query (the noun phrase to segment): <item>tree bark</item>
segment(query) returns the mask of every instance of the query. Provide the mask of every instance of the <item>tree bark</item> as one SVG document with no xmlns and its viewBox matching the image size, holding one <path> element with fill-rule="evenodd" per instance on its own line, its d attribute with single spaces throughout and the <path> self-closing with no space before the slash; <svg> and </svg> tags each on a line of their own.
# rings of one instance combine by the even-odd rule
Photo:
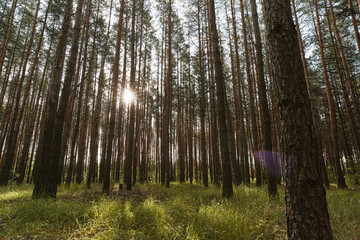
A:
<svg viewBox="0 0 360 240">
<path fill-rule="evenodd" d="M 355 115 L 357 119 L 357 122 L 360 122 L 360 109 L 358 95 L 356 89 L 355 84 L 351 78 L 350 71 L 345 54 L 341 36 L 337 26 L 335 15 L 333 9 L 333 5 L 332 0 L 328 0 L 330 9 L 330 13 L 332 21 L 334 33 L 335 33 L 336 38 L 340 52 L 341 60 L 345 76 L 353 103 L 354 107 Z M 325 8 L 327 8 L 326 4 L 326 0 L 325 3 Z"/>
<path fill-rule="evenodd" d="M 327 207 L 325 190 L 323 186 L 320 171 L 318 164 L 320 160 L 316 151 L 318 148 L 314 147 L 317 143 L 312 116 L 310 102 L 307 92 L 305 77 L 301 59 L 299 45 L 297 35 L 293 21 L 291 12 L 290 1 L 276 0 L 264 0 L 264 16 L 265 20 L 267 41 L 269 48 L 269 52 L 272 63 L 272 71 L 277 93 L 277 98 L 276 105 L 279 111 L 281 124 L 281 145 L 282 159 L 285 163 L 286 175 L 285 201 L 286 205 L 287 227 L 287 235 L 289 239 L 333 239 Z"/>
<path fill-rule="evenodd" d="M 172 0 L 169 0 L 168 5 L 168 33 L 167 62 L 167 80 L 165 84 L 165 93 L 164 97 L 165 101 L 163 116 L 163 120 L 162 149 L 163 147 L 162 155 L 162 159 L 165 163 L 166 169 L 166 188 L 170 187 L 170 169 L 171 165 L 170 160 L 171 158 L 169 153 L 170 129 L 170 123 L 172 108 L 172 102 L 171 104 L 172 96 L 172 39 Z"/>
<path fill-rule="evenodd" d="M 262 52 L 262 43 L 259 24 L 258 21 L 258 16 L 256 2 L 255 0 L 250 0 L 251 6 L 251 10 L 253 19 L 253 23 L 255 36 L 256 60 L 257 64 L 257 74 L 259 87 L 260 109 L 261 113 L 262 131 L 263 136 L 264 140 L 264 148 L 265 154 L 263 155 L 266 168 L 267 172 L 268 184 L 268 193 L 270 198 L 274 198 L 277 194 L 276 171 L 276 166 L 274 162 L 272 151 L 272 135 L 271 126 L 270 115 L 267 98 L 266 89 L 265 79 L 264 74 L 264 64 Z"/>
<path fill-rule="evenodd" d="M 124 182 L 126 186 L 126 190 L 132 190 L 132 163 L 134 156 L 133 157 L 134 138 L 135 128 L 134 124 L 135 120 L 135 107 L 133 102 L 129 107 L 130 109 L 130 115 L 128 128 L 127 139 L 127 146 L 125 159 L 124 174 Z M 135 61 L 135 38 L 136 8 L 136 1 L 134 0 L 132 2 L 132 15 L 131 38 L 131 60 L 130 83 L 130 89 L 133 90 L 135 89 L 135 79 L 136 75 L 135 70 L 136 70 Z"/>
<path fill-rule="evenodd" d="M 103 186 L 102 190 L 104 194 L 109 195 L 110 189 L 110 171 L 111 165 L 112 151 L 115 127 L 116 108 L 116 104 L 118 92 L 119 71 L 120 51 L 121 43 L 123 18 L 125 5 L 125 1 L 121 0 L 120 11 L 118 22 L 118 26 L 116 46 L 115 60 L 113 68 L 113 75 L 112 96 L 111 105 L 110 118 L 107 145 L 106 159 L 104 171 Z"/>
<path fill-rule="evenodd" d="M 258 149 L 258 144 L 257 125 L 255 112 L 254 97 L 254 90 L 252 80 L 250 65 L 250 60 L 248 50 L 248 46 L 247 33 L 245 19 L 244 7 L 243 0 L 240 0 L 240 7 L 242 23 L 242 29 L 244 45 L 246 69 L 246 73 L 248 84 L 249 103 L 250 107 L 251 127 L 252 131 L 253 145 L 253 151 L 257 151 Z M 260 162 L 256 162 L 256 179 L 260 178 L 260 180 L 257 184 L 258 186 L 261 185 L 261 167 L 259 163 Z M 246 185 L 250 183 L 250 178 L 249 178 L 245 176 Z"/>
<path fill-rule="evenodd" d="M 20 106 L 21 95 L 22 91 L 22 86 L 24 82 L 28 63 L 34 39 L 38 18 L 37 18 L 39 10 L 40 5 L 40 1 L 38 1 L 33 23 L 31 33 L 30 39 L 28 43 L 25 57 L 21 72 L 20 80 L 19 80 L 14 109 L 12 111 L 12 117 L 8 139 L 8 143 L 7 145 L 5 159 L 2 165 L 0 175 L 0 185 L 7 185 L 12 167 L 13 160 L 16 155 L 16 144 L 17 146 L 19 132 L 24 112 L 30 92 L 32 79 L 32 76 L 29 76 L 28 80 L 26 83 L 25 92 L 23 100 L 22 106 Z M 35 74 L 33 70 L 31 75 Z"/>
<path fill-rule="evenodd" d="M 58 163 L 52 159 L 52 153 L 54 137 L 54 133 L 56 119 L 57 107 L 59 99 L 59 95 L 64 62 L 67 43 L 67 39 L 71 23 L 71 16 L 73 1 L 71 0 L 67 0 L 64 15 L 61 33 L 54 59 L 53 70 L 51 78 L 50 85 L 47 96 L 47 109 L 43 109 L 46 113 L 44 127 L 44 134 L 42 137 L 42 144 L 39 157 L 39 167 L 37 170 L 37 174 L 35 177 L 35 185 L 33 193 L 33 198 L 49 198 L 47 197 L 56 198 L 57 184 L 56 179 L 58 167 Z M 53 176 L 55 176 L 55 183 L 53 180 Z"/>
<path fill-rule="evenodd" d="M 355 36 L 359 53 L 360 53 L 360 35 L 359 33 L 357 21 L 355 15 L 355 10 L 352 2 L 354 1 L 352 0 L 348 0 L 350 13 L 354 30 Z M 359 9 L 360 9 L 360 4 L 358 5 Z"/>
<path fill-rule="evenodd" d="M 236 77 L 236 82 L 234 82 L 234 91 L 236 88 L 236 93 L 238 105 L 239 111 L 238 109 L 237 121 L 239 121 L 237 128 L 237 136 L 238 144 L 240 159 L 240 163 L 241 181 L 246 179 L 244 175 L 248 175 L 248 167 L 247 170 L 247 174 L 245 172 L 244 165 L 246 160 L 248 162 L 247 151 L 248 151 L 247 144 L 247 140 L 244 121 L 243 98 L 241 90 L 241 75 L 240 60 L 238 42 L 238 37 L 236 23 L 235 14 L 233 6 L 233 0 L 231 0 L 231 7 L 232 23 L 233 33 L 235 52 Z M 257 176 L 257 182 L 261 184 L 261 176 Z"/>
<path fill-rule="evenodd" d="M 35 124 L 36 116 L 41 115 L 41 110 L 37 115 L 39 104 L 40 98 L 45 85 L 45 80 L 46 72 L 48 67 L 50 51 L 48 51 L 45 63 L 44 70 L 39 89 L 36 99 L 35 107 L 34 111 L 30 113 L 30 125 L 29 123 L 28 128 L 26 131 L 27 133 L 25 139 L 20 162 L 19 175 L 17 179 L 17 183 L 19 184 L 23 183 L 25 175 L 26 166 L 29 150 L 30 150 L 31 140 L 33 133 L 34 125 L 37 129 L 39 124 Z M 40 40 L 37 50 L 35 55 L 38 57 L 41 48 L 41 44 L 42 40 Z M 42 34 L 43 34 L 46 26 L 47 14 L 45 16 L 44 26 L 43 24 Z M 36 61 L 37 63 L 37 57 L 36 59 L 35 57 L 33 69 L 35 69 Z M 51 39 L 50 46 L 49 48 L 50 50 L 53 42 L 53 39 Z M 29 168 L 31 168 L 31 163 L 30 161 Z M 35 129 L 35 135 L 36 136 L 37 132 Z M 34 142 L 36 141 L 36 137 L 35 137 L 34 138 Z M 30 155 L 30 159 L 34 156 Z M 49 8 L 48 6 L 47 13 L 48 13 Z M 39 38 L 42 39 L 43 35 Z"/>
<path fill-rule="evenodd" d="M 88 149 L 87 145 L 88 143 L 87 138 L 88 140 L 87 134 L 88 126 L 89 104 L 90 96 L 92 85 L 92 79 L 94 62 L 95 54 L 96 56 L 95 48 L 97 32 L 97 24 L 95 24 L 94 34 L 93 39 L 93 44 L 91 52 L 91 56 L 89 60 L 89 68 L 86 76 L 84 75 L 85 71 L 85 65 L 83 68 L 83 75 L 86 80 L 86 84 L 84 104 L 84 110 L 83 114 L 81 118 L 80 131 L 78 149 L 78 156 L 76 170 L 76 183 L 79 184 L 83 181 L 83 179 L 85 168 L 85 164 L 87 153 L 87 149 Z M 91 14 L 91 0 L 88 3 L 88 11 L 89 17 Z M 86 31 L 86 38 L 89 39 L 89 27 Z"/>
<path fill-rule="evenodd" d="M 11 32 L 12 30 L 15 13 L 18 2 L 18 0 L 14 0 L 12 4 L 12 6 L 9 19 L 8 20 L 6 36 L 3 43 L 1 52 L 0 53 L 0 78 L 2 71 L 4 62 L 6 55 L 8 44 L 10 40 Z"/>
<path fill-rule="evenodd" d="M 200 0 L 198 0 L 197 4 L 198 9 L 197 16 L 198 31 L 199 53 L 199 57 L 198 55 L 199 61 L 200 83 L 200 128 L 201 134 L 200 132 L 201 138 L 201 158 L 203 174 L 203 183 L 205 187 L 208 187 L 208 177 L 207 156 L 206 144 L 205 125 L 205 117 L 206 107 L 205 84 L 205 77 L 203 67 L 203 57 L 202 53 L 203 51 L 202 47 L 201 34 L 201 28 L 200 15 L 201 9 L 200 4 Z"/>
<path fill-rule="evenodd" d="M 325 167 L 325 163 L 323 155 L 322 143 L 321 138 L 322 140 L 322 135 L 320 131 L 319 130 L 319 122 L 317 121 L 319 113 L 318 111 L 314 105 L 314 101 L 312 95 L 312 91 L 308 69 L 303 42 L 299 24 L 297 14 L 296 8 L 294 0 L 292 0 L 292 5 L 296 28 L 299 41 L 299 45 L 301 53 L 302 61 L 303 64 L 305 77 L 307 86 L 309 98 L 311 103 L 313 118 L 316 127 L 315 129 L 318 142 L 319 151 L 318 151 L 320 159 L 321 159 L 321 163 L 320 163 L 323 170 L 323 175 L 322 173 L 324 184 L 327 188 L 329 186 L 329 182 L 326 169 Z"/>
<path fill-rule="evenodd" d="M 69 101 L 71 90 L 71 86 L 74 78 L 79 48 L 79 42 L 81 33 L 82 17 L 82 11 L 84 0 L 80 0 L 77 2 L 77 6 L 75 18 L 75 22 L 73 35 L 69 58 L 66 69 L 65 77 L 61 94 L 59 106 L 56 117 L 55 134 L 53 150 L 52 156 L 54 161 L 58 163 L 59 167 L 61 165 L 60 161 L 64 159 L 60 159 L 61 153 L 61 147 L 63 142 L 67 142 L 67 136 L 63 135 L 63 131 L 66 120 L 66 112 L 68 111 Z M 69 114 L 68 117 L 72 117 Z"/>
<path fill-rule="evenodd" d="M 193 87 L 191 81 L 190 69 L 189 70 L 188 96 L 189 99 L 188 104 L 188 151 L 188 177 L 191 184 L 193 183 L 193 168 L 194 164 L 193 153 L 193 120 L 192 96 L 192 91 Z"/>
<path fill-rule="evenodd" d="M 89 168 L 87 176 L 87 187 L 90 188 L 95 169 L 95 166 L 98 152 L 99 136 L 100 116 L 102 104 L 102 100 L 104 88 L 105 74 L 105 65 L 108 48 L 109 37 L 110 31 L 110 21 L 112 14 L 112 9 L 113 1 L 111 0 L 110 9 L 109 20 L 106 38 L 103 48 L 104 51 L 101 62 L 99 80 L 98 85 L 98 89 L 95 102 L 95 108 L 93 113 L 91 129 L 90 155 L 89 162 Z"/>
<path fill-rule="evenodd" d="M 232 179 L 231 167 L 229 151 L 228 140 L 228 135 L 226 121 L 226 112 L 225 103 L 226 93 L 224 87 L 224 79 L 223 64 L 221 58 L 219 43 L 219 38 L 217 29 L 216 24 L 216 20 L 215 7 L 214 0 L 208 0 L 209 21 L 210 25 L 212 48 L 213 52 L 212 52 L 214 61 L 215 69 L 215 75 L 217 95 L 217 102 L 218 124 L 220 136 L 221 155 L 222 163 L 222 175 L 223 181 L 222 192 L 222 196 L 226 198 L 230 198 L 233 196 Z"/>
<path fill-rule="evenodd" d="M 332 51 L 335 61 L 335 65 L 338 73 L 339 79 L 340 84 L 343 97 L 347 114 L 350 127 L 352 133 L 355 151 L 357 150 L 360 154 L 360 140 L 358 130 L 356 126 L 356 123 L 354 115 L 349 96 L 349 92 L 347 91 L 345 81 L 343 76 L 343 72 L 341 70 L 341 65 L 339 61 L 339 59 L 338 52 L 336 47 L 331 24 L 329 15 L 327 13 L 327 20 L 329 27 L 329 32 L 331 43 Z M 347 156 L 351 158 L 353 156 Z"/>
<path fill-rule="evenodd" d="M 320 52 L 322 61 L 323 72 L 327 95 L 328 102 L 329 106 L 331 126 L 332 134 L 332 138 L 334 150 L 334 154 L 335 168 L 337 177 L 338 187 L 341 188 L 347 188 L 341 167 L 340 163 L 340 159 L 338 133 L 336 120 L 336 116 L 334 100 L 331 92 L 331 88 L 328 75 L 325 57 L 323 44 L 322 29 L 321 31 L 320 20 L 318 10 L 317 0 L 314 0 L 314 4 L 316 16 L 317 25 L 318 29 L 319 41 Z"/>
</svg>

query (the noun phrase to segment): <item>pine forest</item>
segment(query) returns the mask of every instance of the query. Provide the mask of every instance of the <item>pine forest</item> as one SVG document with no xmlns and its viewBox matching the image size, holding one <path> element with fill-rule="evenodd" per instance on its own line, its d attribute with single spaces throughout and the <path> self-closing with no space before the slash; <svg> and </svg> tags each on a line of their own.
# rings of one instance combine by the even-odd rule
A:
<svg viewBox="0 0 360 240">
<path fill-rule="evenodd" d="M 291 240 L 360 239 L 360 0 L 0 0 L 0 239 L 287 239 Z"/>
</svg>

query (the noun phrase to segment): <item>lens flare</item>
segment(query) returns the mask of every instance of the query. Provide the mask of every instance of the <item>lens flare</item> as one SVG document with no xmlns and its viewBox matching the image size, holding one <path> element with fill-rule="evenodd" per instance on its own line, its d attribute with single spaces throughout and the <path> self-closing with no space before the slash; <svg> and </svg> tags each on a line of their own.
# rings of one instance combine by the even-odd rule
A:
<svg viewBox="0 0 360 240">
<path fill-rule="evenodd" d="M 135 95 L 134 92 L 128 89 L 125 89 L 123 92 L 123 97 L 122 95 L 123 102 L 127 105 L 131 104 L 135 99 Z"/>
<path fill-rule="evenodd" d="M 278 176 L 280 176 L 281 172 L 280 168 L 282 168 L 282 164 L 285 158 L 287 158 L 289 162 L 289 165 L 287 171 L 292 171 L 295 163 L 295 158 L 286 155 L 282 153 L 274 152 L 270 151 L 258 150 L 259 151 L 254 151 L 254 155 L 255 157 L 260 163 L 263 166 L 269 171 Z"/>
</svg>

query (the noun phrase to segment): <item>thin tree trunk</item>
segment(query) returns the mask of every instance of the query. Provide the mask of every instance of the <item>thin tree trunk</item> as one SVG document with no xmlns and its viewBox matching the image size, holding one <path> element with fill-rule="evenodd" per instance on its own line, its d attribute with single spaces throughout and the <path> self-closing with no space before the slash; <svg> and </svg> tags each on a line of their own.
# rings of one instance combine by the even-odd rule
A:
<svg viewBox="0 0 360 240">
<path fill-rule="evenodd" d="M 313 118 L 314 122 L 316 126 L 315 130 L 318 142 L 319 151 L 318 149 L 319 157 L 322 159 L 320 164 L 323 169 L 323 180 L 326 187 L 329 187 L 329 183 L 327 173 L 325 168 L 325 164 L 323 155 L 322 142 L 321 140 L 322 138 L 321 134 L 319 130 L 319 122 L 317 121 L 318 111 L 315 107 L 312 95 L 312 91 L 311 86 L 307 63 L 305 53 L 302 37 L 299 25 L 296 8 L 294 0 L 292 0 L 292 4 L 293 12 L 295 20 L 296 28 L 299 41 L 299 45 L 301 53 L 302 61 L 303 64 L 305 77 L 307 86 L 309 98 L 311 103 Z"/>
<path fill-rule="evenodd" d="M 360 120 L 360 107 L 359 105 L 357 92 L 352 79 L 351 79 L 349 66 L 348 65 L 343 46 L 342 41 L 337 25 L 335 15 L 333 9 L 333 7 L 332 0 L 328 0 L 330 9 L 330 13 L 332 21 L 333 27 L 340 52 L 341 60 L 346 79 L 350 93 L 354 105 L 355 115 L 359 124 Z M 327 13 L 327 9 L 326 2 L 325 0 L 325 5 L 326 11 Z"/>
<path fill-rule="evenodd" d="M 0 53 L 0 78 L 1 76 L 1 75 L 6 54 L 11 35 L 15 13 L 18 2 L 18 0 L 14 0 L 12 4 L 10 15 L 8 20 L 6 36 L 3 43 L 1 52 Z"/>
<path fill-rule="evenodd" d="M 15 43 L 11 53 L 11 56 L 7 66 L 3 82 L 0 97 L 0 106 L 3 106 L 3 103 L 6 92 L 10 77 L 12 68 L 16 59 L 15 60 L 16 51 L 18 48 L 19 44 L 19 40 L 21 36 L 21 30 L 23 26 L 23 21 L 21 21 L 19 25 L 19 29 L 16 35 L 16 39 L 14 43 Z M 15 66 L 14 68 L 16 68 Z"/>
<path fill-rule="evenodd" d="M 182 89 L 183 89 L 182 78 L 179 78 L 178 89 L 178 125 L 177 123 L 178 129 L 177 133 L 178 137 L 178 147 L 179 163 L 180 179 L 180 183 L 186 182 L 185 181 L 185 159 L 183 145 L 184 145 L 183 141 L 183 137 L 185 137 L 182 131 L 183 131 L 183 112 L 182 107 L 183 109 L 182 100 L 183 102 Z"/>
<path fill-rule="evenodd" d="M 262 52 L 262 44 L 259 24 L 258 21 L 258 16 L 256 2 L 255 0 L 250 0 L 251 6 L 251 10 L 253 19 L 253 23 L 255 36 L 255 40 L 257 69 L 257 73 L 259 88 L 260 105 L 262 128 L 262 132 L 264 140 L 264 148 L 265 152 L 263 156 L 264 157 L 265 165 L 267 170 L 268 186 L 268 193 L 270 198 L 274 198 L 277 193 L 276 172 L 276 168 L 273 157 L 272 150 L 272 135 L 271 126 L 270 115 L 267 98 L 266 90 L 266 86 L 264 74 L 264 64 Z"/>
<path fill-rule="evenodd" d="M 134 127 L 135 117 L 135 107 L 133 102 L 129 107 L 130 108 L 130 112 L 127 137 L 127 146 L 125 159 L 124 174 L 124 182 L 126 186 L 126 190 L 132 190 L 132 162 L 134 157 L 133 155 L 134 141 L 135 125 Z M 134 0 L 132 2 L 132 15 L 131 38 L 131 60 L 130 83 L 130 89 L 133 91 L 135 88 L 136 66 L 135 65 L 135 28 L 136 18 L 135 20 L 136 14 L 136 1 Z"/>
<path fill-rule="evenodd" d="M 250 66 L 250 62 L 248 50 L 248 44 L 246 26 L 243 0 L 240 0 L 240 7 L 242 23 L 242 29 L 244 45 L 245 53 L 246 72 L 248 83 L 248 91 L 249 97 L 250 113 L 252 130 L 253 144 L 253 151 L 257 151 L 258 150 L 258 146 L 257 125 L 255 112 L 254 99 L 254 91 L 253 86 Z M 256 179 L 261 178 L 261 167 L 258 161 L 257 161 L 255 166 L 256 170 Z M 246 177 L 245 178 L 246 184 L 250 184 L 250 178 Z M 261 182 L 256 184 L 258 184 L 258 186 L 261 185 Z"/>
<path fill-rule="evenodd" d="M 74 29 L 72 41 L 70 52 L 70 56 L 67 63 L 66 72 L 60 99 L 59 107 L 57 112 L 55 130 L 55 136 L 53 146 L 53 151 L 52 156 L 54 161 L 57 162 L 58 166 L 61 166 L 63 159 L 60 159 L 61 153 L 61 147 L 63 142 L 66 143 L 62 146 L 66 146 L 67 136 L 63 132 L 65 122 L 67 121 L 66 116 L 68 109 L 72 82 L 75 74 L 77 59 L 78 55 L 80 35 L 81 31 L 82 19 L 82 11 L 84 0 L 78 0 L 77 5 Z M 60 172 L 58 175 L 62 173 Z M 70 117 L 70 115 L 67 116 Z"/>
<path fill-rule="evenodd" d="M 189 99 L 188 104 L 188 152 L 189 156 L 188 165 L 188 174 L 189 180 L 192 185 L 193 181 L 193 168 L 194 164 L 193 153 L 193 124 L 192 115 L 193 117 L 192 111 L 193 113 L 192 106 L 192 88 L 191 78 L 190 80 L 191 75 L 189 73 L 189 83 L 188 95 Z M 189 71 L 190 73 L 190 68 Z"/>
<path fill-rule="evenodd" d="M 347 114 L 349 123 L 353 138 L 354 143 L 354 147 L 360 154 L 360 140 L 358 130 L 356 126 L 355 118 L 353 113 L 349 96 L 343 76 L 343 74 L 341 70 L 341 66 L 340 66 L 338 53 L 336 48 L 331 25 L 329 16 L 327 13 L 327 20 L 329 27 L 329 33 L 331 41 L 332 51 L 335 60 L 335 64 L 339 77 L 340 84 L 343 97 Z"/>
<path fill-rule="evenodd" d="M 355 14 L 355 10 L 352 2 L 354 1 L 352 0 L 348 0 L 349 5 L 349 9 L 351 17 L 354 30 L 355 36 L 359 53 L 360 53 L 360 36 L 358 28 L 358 26 Z M 360 2 L 359 4 L 359 10 L 360 8 Z"/>
<path fill-rule="evenodd" d="M 215 7 L 214 0 L 208 0 L 209 21 L 210 25 L 211 38 L 212 46 L 215 69 L 215 76 L 217 92 L 217 102 L 218 120 L 218 124 L 220 136 L 221 155 L 222 161 L 222 173 L 223 182 L 222 193 L 223 197 L 228 198 L 232 197 L 233 194 L 232 181 L 231 165 L 230 161 L 228 141 L 228 134 L 226 122 L 226 112 L 225 103 L 226 93 L 224 87 L 224 77 L 223 66 L 221 58 L 219 43 L 219 38 L 217 29 L 216 24 L 216 20 Z"/>
<path fill-rule="evenodd" d="M 201 38 L 201 33 L 200 12 L 201 11 L 200 4 L 200 0 L 198 0 L 198 10 L 197 15 L 198 31 L 199 53 L 199 61 L 200 83 L 200 128 L 201 134 L 200 132 L 201 138 L 201 158 L 203 174 L 203 183 L 205 187 L 208 187 L 208 177 L 207 156 L 206 144 L 205 127 L 205 118 L 206 106 L 205 85 L 205 79 L 203 67 L 202 45 Z"/>
<path fill-rule="evenodd" d="M 241 89 L 241 75 L 240 60 L 238 42 L 238 37 L 236 23 L 235 14 L 233 6 L 233 0 L 230 1 L 231 5 L 232 23 L 234 42 L 235 51 L 236 77 L 236 87 L 233 89 L 237 89 L 238 103 L 238 114 L 237 118 L 239 122 L 239 126 L 237 126 L 237 131 L 238 145 L 240 149 L 240 161 L 241 181 L 248 177 L 248 167 L 246 169 L 246 174 L 244 167 L 245 162 L 248 161 L 247 154 L 248 149 L 247 148 L 247 140 L 244 122 L 244 116 L 243 103 Z M 257 176 L 257 181 L 261 183 L 261 176 Z"/>
<path fill-rule="evenodd" d="M 107 145 L 106 159 L 104 171 L 103 186 L 102 190 L 104 194 L 109 195 L 110 189 L 110 173 L 112 154 L 112 148 L 114 136 L 115 127 L 116 109 L 116 104 L 118 92 L 119 71 L 120 51 L 122 34 L 123 28 L 122 29 L 124 11 L 125 5 L 125 1 L 121 0 L 120 11 L 118 23 L 117 39 L 116 43 L 116 47 L 115 60 L 113 68 L 113 75 L 112 96 L 111 105 L 110 118 Z"/>
<path fill-rule="evenodd" d="M 27 133 L 25 139 L 20 162 L 20 166 L 18 174 L 17 183 L 19 184 L 23 183 L 25 175 L 26 165 L 28 157 L 29 149 L 30 151 L 31 140 L 33 133 L 34 126 L 38 127 L 39 122 L 35 125 L 36 116 L 41 115 L 41 111 L 40 110 L 38 115 L 37 111 L 38 112 L 39 103 L 43 88 L 44 89 L 45 84 L 44 83 L 49 61 L 50 54 L 50 50 L 48 51 L 46 58 L 43 75 L 41 79 L 41 81 L 38 93 L 36 99 L 35 108 L 30 115 L 29 120 L 30 118 L 30 125 L 29 123 L 28 128 L 26 131 Z M 47 15 L 46 14 L 43 27 L 43 31 L 44 31 L 46 24 Z M 41 48 L 41 42 L 40 40 L 37 51 L 38 49 L 39 52 Z M 48 48 L 51 49 L 51 47 L 53 42 L 53 38 L 51 38 L 50 47 Z M 33 68 L 35 68 L 36 62 L 34 60 L 34 64 Z M 36 137 L 35 137 L 34 138 L 33 142 L 36 142 Z M 30 161 L 29 168 L 31 168 L 31 163 Z M 35 55 L 38 56 L 38 51 Z M 30 158 L 34 157 L 31 154 Z M 36 136 L 37 131 L 35 131 L 35 135 Z"/>
<path fill-rule="evenodd" d="M 100 119 L 100 115 L 102 104 L 102 100 L 104 88 L 105 74 L 105 65 L 108 47 L 109 38 L 110 30 L 110 24 L 112 13 L 112 7 L 113 1 L 111 0 L 110 7 L 109 21 L 105 43 L 103 47 L 104 51 L 101 62 L 99 79 L 98 86 L 98 90 L 96 98 L 95 107 L 93 114 L 92 120 L 91 131 L 90 154 L 89 163 L 89 168 L 87 178 L 87 187 L 90 188 L 93 177 L 94 177 L 95 165 L 98 152 L 99 132 Z"/>
<path fill-rule="evenodd" d="M 83 180 L 84 173 L 86 164 L 85 164 L 87 152 L 87 145 L 88 143 L 87 138 L 88 122 L 89 108 L 88 104 L 90 99 L 90 95 L 92 86 L 92 79 L 94 62 L 94 58 L 96 54 L 95 49 L 96 40 L 97 32 L 97 23 L 95 26 L 93 40 L 93 46 L 91 52 L 89 67 L 86 78 L 86 84 L 84 104 L 84 112 L 81 119 L 80 131 L 79 140 L 78 159 L 76 169 L 76 183 L 80 184 Z M 91 5 L 89 1 L 88 10 L 89 15 L 91 15 Z M 89 36 L 88 29 L 86 35 Z M 84 66 L 83 70 L 84 72 L 85 68 Z M 86 37 L 87 39 L 90 37 Z"/>
<path fill-rule="evenodd" d="M 163 120 L 162 149 L 163 147 L 162 155 L 162 159 L 165 163 L 166 169 L 166 188 L 170 187 L 170 169 L 171 165 L 169 153 L 169 149 L 170 145 L 169 144 L 171 130 L 170 132 L 170 121 L 172 108 L 172 104 L 171 102 L 172 98 L 171 94 L 172 88 L 172 34 L 172 0 L 169 0 L 168 7 L 168 38 L 167 59 L 168 63 L 167 64 L 167 80 L 165 84 L 165 92 L 164 99 L 165 99 Z"/>
<path fill-rule="evenodd" d="M 9 179 L 9 175 L 11 171 L 12 165 L 13 160 L 16 155 L 15 151 L 18 140 L 18 136 L 25 108 L 26 107 L 31 87 L 32 77 L 34 73 L 34 68 L 30 75 L 26 84 L 24 96 L 22 106 L 20 106 L 21 95 L 22 91 L 22 86 L 24 82 L 28 63 L 31 52 L 32 45 L 33 45 L 36 28 L 38 18 L 37 18 L 39 10 L 40 4 L 40 0 L 38 0 L 37 6 L 35 14 L 31 32 L 30 39 L 27 46 L 27 50 L 22 68 L 20 79 L 18 83 L 18 88 L 16 94 L 15 107 L 14 105 L 12 120 L 10 126 L 10 131 L 8 137 L 8 146 L 7 144 L 5 159 L 2 165 L 0 175 L 0 185 L 7 185 Z"/>
<path fill-rule="evenodd" d="M 339 142 L 338 137 L 338 133 L 336 120 L 336 116 L 335 107 L 328 75 L 325 58 L 323 43 L 322 30 L 321 31 L 320 20 L 318 10 L 317 0 L 314 0 L 315 11 L 318 30 L 319 39 L 319 44 L 323 70 L 324 78 L 326 89 L 329 108 L 330 114 L 331 126 L 332 134 L 332 138 L 334 150 L 334 154 L 335 166 L 339 188 L 347 188 L 341 167 L 340 164 L 340 155 L 338 145 Z"/>
</svg>

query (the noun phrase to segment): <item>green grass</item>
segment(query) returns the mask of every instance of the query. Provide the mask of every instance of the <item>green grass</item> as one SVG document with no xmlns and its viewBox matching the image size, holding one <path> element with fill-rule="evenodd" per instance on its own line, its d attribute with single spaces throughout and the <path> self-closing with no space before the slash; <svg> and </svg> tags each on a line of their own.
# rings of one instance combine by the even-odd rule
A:
<svg viewBox="0 0 360 240">
<path fill-rule="evenodd" d="M 57 200 L 31 200 L 32 186 L 28 185 L 20 186 L 13 185 L 0 188 L 0 239 L 9 239 L 14 237 L 21 239 L 189 239 L 284 239 L 286 234 L 286 225 L 284 200 L 284 190 L 280 189 L 278 201 L 268 202 L 266 188 L 247 187 L 243 186 L 235 189 L 234 196 L 231 200 L 224 200 L 221 196 L 221 189 L 215 186 L 211 186 L 207 189 L 199 185 L 181 184 L 172 183 L 170 190 L 155 184 L 138 185 L 133 192 L 121 191 L 114 191 L 109 198 L 101 196 L 101 185 L 94 185 L 90 191 L 83 185 L 73 185 L 71 189 L 59 188 Z M 332 226 L 336 239 L 355 239 L 360 236 L 359 228 L 360 224 L 360 191 L 350 190 L 337 190 L 333 188 L 327 191 L 329 209 Z"/>
</svg>

